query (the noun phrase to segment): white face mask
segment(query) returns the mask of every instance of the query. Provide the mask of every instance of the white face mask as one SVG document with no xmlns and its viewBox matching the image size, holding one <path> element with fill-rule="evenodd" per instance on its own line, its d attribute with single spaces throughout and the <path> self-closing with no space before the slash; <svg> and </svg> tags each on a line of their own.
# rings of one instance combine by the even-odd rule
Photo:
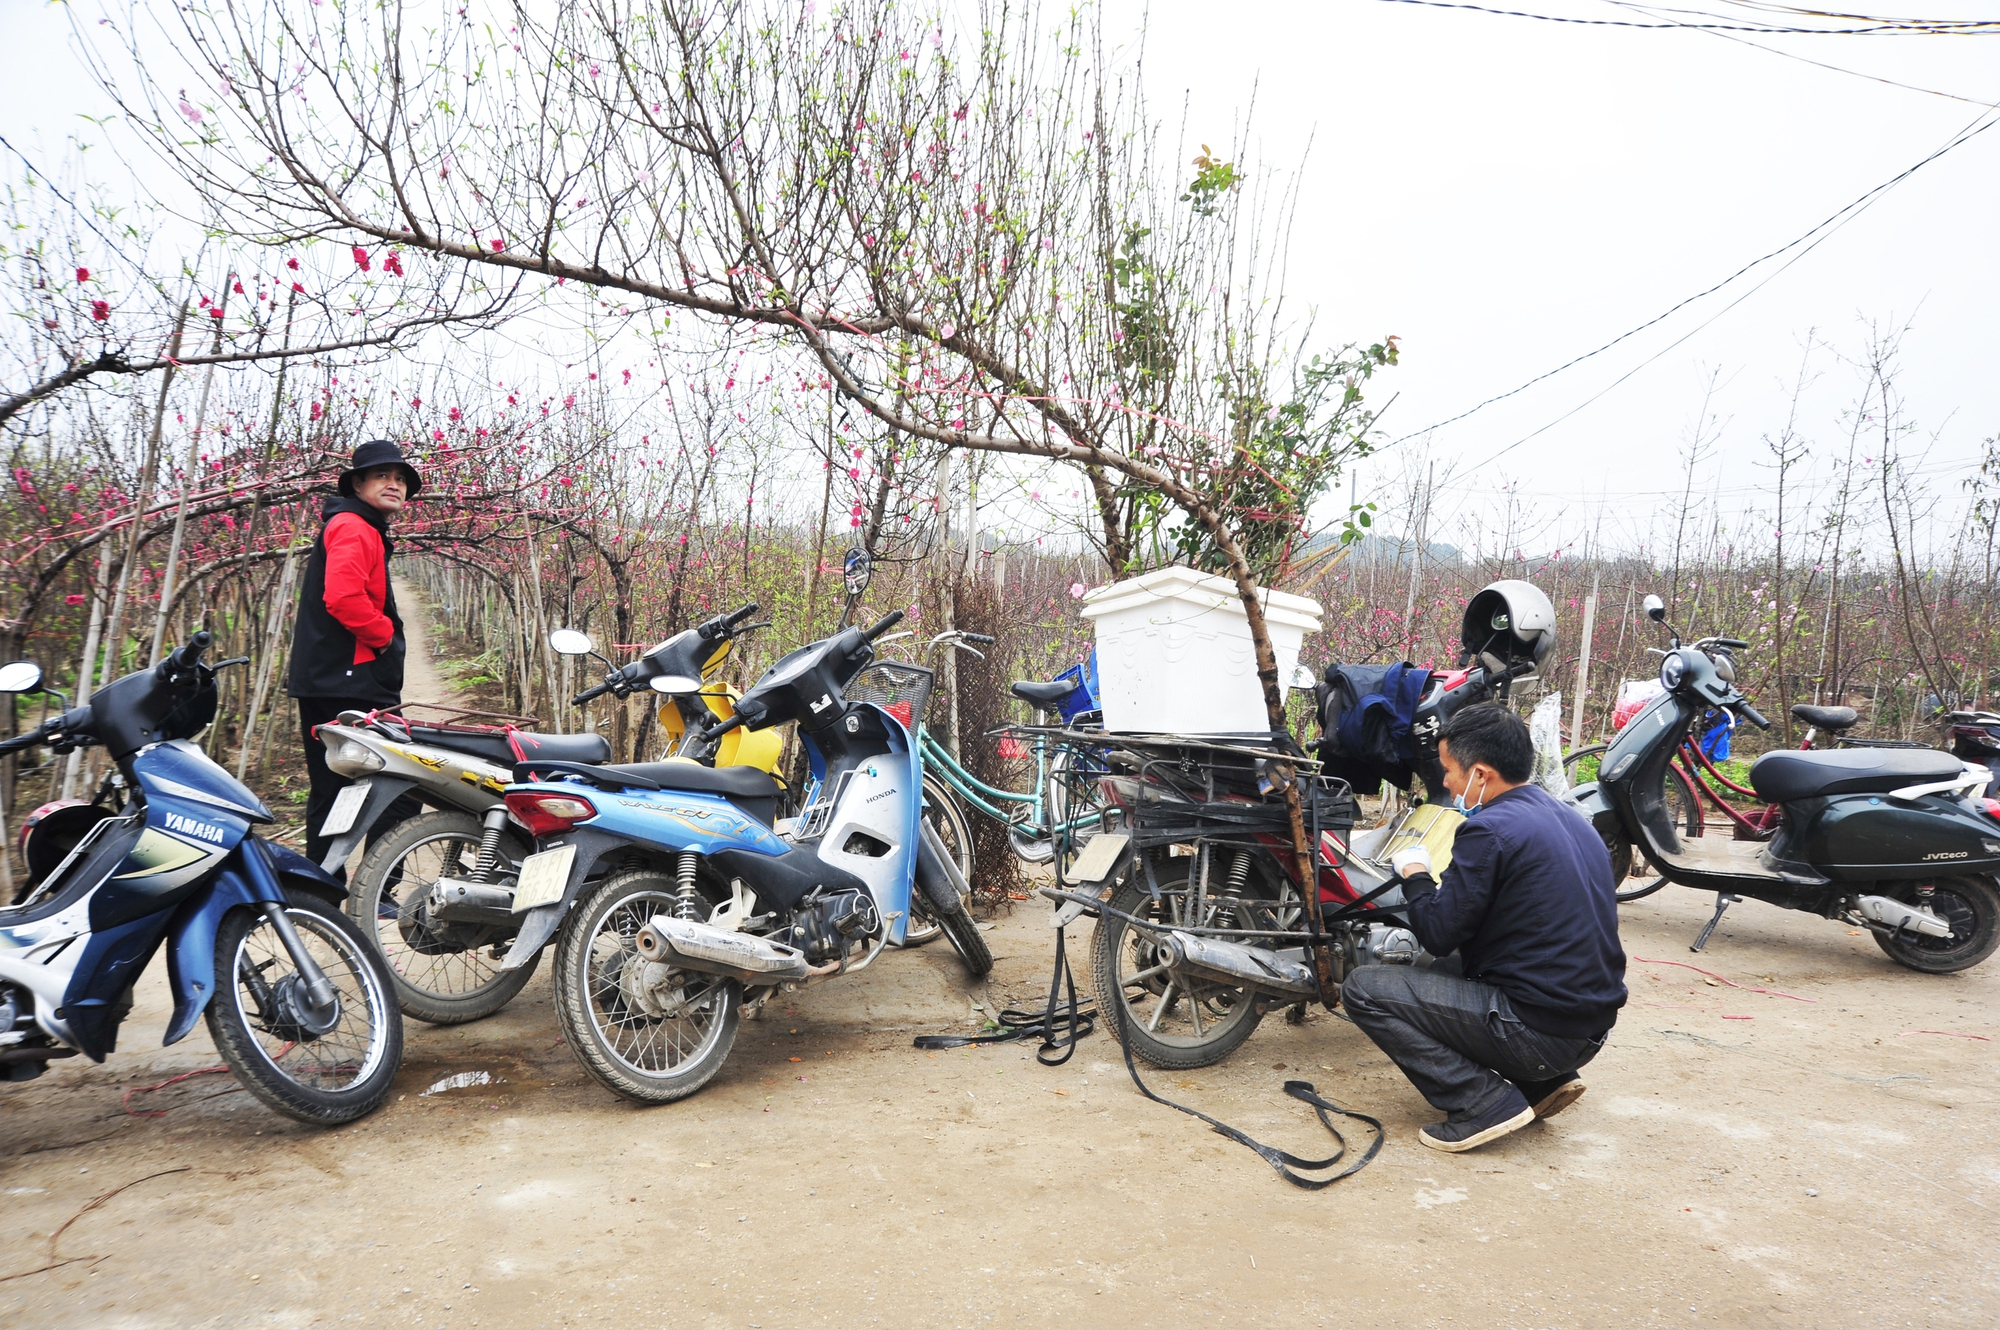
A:
<svg viewBox="0 0 2000 1330">
<path fill-rule="evenodd" d="M 1479 786 L 1479 802 L 1467 806 L 1463 793 L 1454 797 L 1454 809 L 1463 813 L 1469 817 L 1475 815 L 1484 805 L 1484 797 L 1487 785 L 1487 779 L 1482 775 Z"/>
</svg>

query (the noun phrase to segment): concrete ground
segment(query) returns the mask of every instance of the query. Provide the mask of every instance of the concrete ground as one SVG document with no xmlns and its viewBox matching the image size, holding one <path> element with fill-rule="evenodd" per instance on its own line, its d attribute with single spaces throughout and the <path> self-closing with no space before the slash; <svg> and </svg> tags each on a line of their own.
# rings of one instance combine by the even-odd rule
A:
<svg viewBox="0 0 2000 1330">
<path fill-rule="evenodd" d="M 1695 893 L 1672 889 L 1625 909 L 1625 943 L 1635 958 L 1696 963 L 1739 988 L 1672 965 L 1633 961 L 1631 1003 L 1575 1108 L 1473 1154 L 1443 1157 L 1415 1143 L 1428 1109 L 1357 1030 L 1322 1010 L 1296 1028 L 1274 1016 L 1223 1066 L 1151 1079 L 1154 1086 L 1298 1154 L 1324 1153 L 1327 1136 L 1278 1086 L 1291 1075 L 1388 1122 L 1389 1142 L 1370 1168 L 1322 1193 L 1293 1190 L 1252 1153 L 1137 1095 L 1108 1036 L 1093 1036 L 1065 1068 L 1044 1070 L 1019 1046 L 928 1054 L 911 1049 L 913 1033 L 964 1030 L 983 1012 L 1040 1002 L 1053 950 L 1042 904 L 1022 904 L 989 935 L 999 962 L 990 983 L 969 984 L 943 942 L 804 993 L 744 1026 L 731 1060 L 704 1093 L 666 1109 L 629 1107 L 586 1078 L 558 1037 L 545 974 L 498 1017 L 453 1030 L 412 1024 L 398 1094 L 375 1116 L 335 1132 L 299 1127 L 264 1110 L 224 1074 L 195 1077 L 121 1106 L 129 1092 L 217 1062 L 203 1031 L 171 1050 L 148 1048 L 169 1008 L 160 972 L 145 977 L 122 1050 L 102 1066 L 71 1063 L 0 1094 L 0 1185 L 9 1238 L 0 1265 L 0 1325 L 716 1326 L 1090 1324 L 1980 1326 L 2000 1321 L 1999 965 L 1938 979 L 1895 968 L 1864 935 L 1752 903 L 1736 907 L 1703 957 L 1686 951 L 1707 910 Z M 467 1071 L 491 1081 L 438 1090 Z"/>
</svg>

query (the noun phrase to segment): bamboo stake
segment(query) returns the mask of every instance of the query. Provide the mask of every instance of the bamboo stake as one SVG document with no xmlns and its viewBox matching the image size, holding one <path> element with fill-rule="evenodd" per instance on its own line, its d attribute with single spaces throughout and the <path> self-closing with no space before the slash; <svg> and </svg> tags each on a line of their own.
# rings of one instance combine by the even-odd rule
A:
<svg viewBox="0 0 2000 1330">
<path fill-rule="evenodd" d="M 199 449 L 215 368 L 212 362 L 205 371 L 194 428 L 190 436 L 188 452 L 160 595 L 160 607 L 156 617 L 147 663 L 158 661 L 162 651 L 170 609 L 173 604 L 179 559 L 183 544 L 187 512 L 200 458 Z M 220 355 L 222 341 L 222 318 L 216 320 L 211 355 Z"/>
<path fill-rule="evenodd" d="M 113 542 L 105 541 L 100 544 L 98 563 L 92 586 L 91 611 L 80 665 L 75 706 L 81 707 L 88 701 L 93 689 L 93 672 L 101 641 L 110 589 L 111 547 Z M 73 798 L 82 768 L 83 749 L 71 751 L 64 767 L 61 798 Z"/>
<path fill-rule="evenodd" d="M 259 662 L 256 685 L 246 721 L 235 774 L 238 780 L 243 779 L 247 766 L 250 748 L 256 731 L 258 714 L 263 707 L 271 677 L 271 665 L 278 648 L 278 638 L 286 617 L 285 611 L 290 602 L 291 588 L 298 550 L 295 546 L 286 556 L 277 594 L 272 603 Z"/>
<path fill-rule="evenodd" d="M 1589 688 L 1589 675 L 1594 627 L 1594 619 L 1597 607 L 1601 569 L 1593 572 L 1592 590 L 1586 598 L 1570 736 L 1570 747 L 1574 749 L 1579 746 L 1584 715 L 1585 701 Z"/>
</svg>

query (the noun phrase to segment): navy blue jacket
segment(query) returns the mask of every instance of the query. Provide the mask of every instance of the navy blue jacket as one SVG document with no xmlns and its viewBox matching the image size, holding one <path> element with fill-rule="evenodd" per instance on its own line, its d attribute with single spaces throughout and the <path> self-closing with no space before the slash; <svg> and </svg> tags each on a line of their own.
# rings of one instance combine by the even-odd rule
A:
<svg viewBox="0 0 2000 1330">
<path fill-rule="evenodd" d="M 1407 914 L 1424 949 L 1440 957 L 1459 951 L 1466 976 L 1504 991 L 1520 1020 L 1541 1033 L 1569 1038 L 1597 1038 L 1610 1029 L 1627 997 L 1624 979 L 1626 959 L 1618 939 L 1613 872 L 1607 851 L 1591 824 L 1536 785 L 1522 785 L 1495 797 L 1459 827 L 1441 884 L 1416 874 L 1406 884 Z"/>
</svg>

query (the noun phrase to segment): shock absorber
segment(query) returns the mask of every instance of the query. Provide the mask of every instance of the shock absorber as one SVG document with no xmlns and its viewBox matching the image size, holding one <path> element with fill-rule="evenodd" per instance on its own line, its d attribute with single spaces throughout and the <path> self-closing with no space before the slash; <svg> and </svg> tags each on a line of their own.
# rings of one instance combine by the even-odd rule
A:
<svg viewBox="0 0 2000 1330">
<path fill-rule="evenodd" d="M 1236 848 L 1230 861 L 1217 910 L 1218 920 L 1226 915 L 1232 922 L 1236 919 L 1240 906 L 1242 893 L 1250 866 L 1250 850 L 1242 848 Z"/>
<path fill-rule="evenodd" d="M 696 886 L 698 855 L 692 851 L 684 851 L 679 854 L 677 866 L 678 892 L 676 911 L 680 919 L 699 923 L 698 910 L 700 899 Z"/>
<path fill-rule="evenodd" d="M 482 837 L 472 876 L 473 882 L 486 883 L 493 881 L 500 861 L 500 840 L 509 819 L 505 804 L 497 804 L 485 812 Z"/>
</svg>

